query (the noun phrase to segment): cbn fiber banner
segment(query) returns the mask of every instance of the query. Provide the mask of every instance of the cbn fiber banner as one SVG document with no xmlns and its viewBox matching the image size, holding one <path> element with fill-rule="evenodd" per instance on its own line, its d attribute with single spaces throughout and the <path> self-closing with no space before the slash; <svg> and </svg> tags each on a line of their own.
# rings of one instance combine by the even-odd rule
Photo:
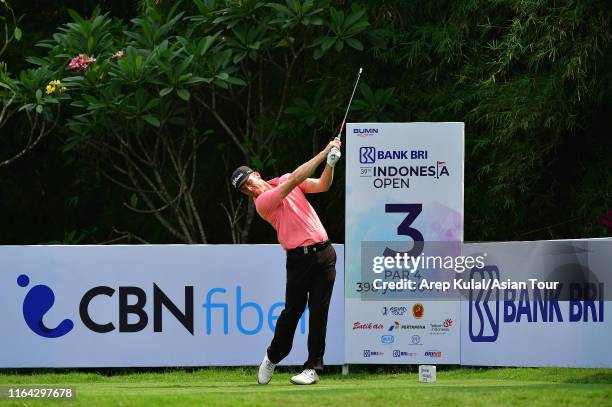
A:
<svg viewBox="0 0 612 407">
<path fill-rule="evenodd" d="M 266 352 L 278 317 L 284 306 L 285 282 L 285 253 L 279 245 L 138 245 L 134 246 L 0 246 L 2 269 L 0 276 L 0 345 L 0 367 L 112 367 L 135 366 L 207 366 L 258 365 Z M 337 254 L 337 277 L 330 308 L 325 359 L 326 364 L 343 364 L 343 246 L 334 244 Z M 301 365 L 307 358 L 308 312 L 304 313 L 296 331 L 293 351 L 282 364 Z"/>
</svg>

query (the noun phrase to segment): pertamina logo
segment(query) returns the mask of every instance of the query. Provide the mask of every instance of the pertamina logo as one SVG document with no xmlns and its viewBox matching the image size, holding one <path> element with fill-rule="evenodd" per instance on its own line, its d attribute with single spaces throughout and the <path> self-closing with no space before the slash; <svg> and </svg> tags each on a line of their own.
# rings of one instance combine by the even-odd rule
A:
<svg viewBox="0 0 612 407">
<path fill-rule="evenodd" d="M 400 329 L 405 330 L 418 330 L 425 329 L 425 325 L 407 324 L 401 324 L 397 321 L 394 321 L 394 322 L 388 329 L 389 332 Z"/>
</svg>

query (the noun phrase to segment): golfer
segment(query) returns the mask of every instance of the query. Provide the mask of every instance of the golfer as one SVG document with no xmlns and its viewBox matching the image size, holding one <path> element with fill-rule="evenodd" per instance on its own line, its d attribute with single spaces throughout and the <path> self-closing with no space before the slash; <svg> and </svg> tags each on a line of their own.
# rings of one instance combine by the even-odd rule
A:
<svg viewBox="0 0 612 407">
<path fill-rule="evenodd" d="M 231 182 L 235 188 L 253 198 L 258 214 L 273 226 L 277 233 L 280 244 L 286 251 L 286 283 L 285 306 L 277 321 L 273 339 L 259 368 L 258 375 L 258 384 L 268 384 L 277 364 L 288 355 L 292 347 L 295 330 L 307 303 L 309 308 L 308 358 L 303 367 L 303 372 L 291 378 L 293 384 L 316 384 L 319 380 L 318 373 L 322 372 L 328 312 L 335 276 L 336 253 L 318 216 L 303 194 L 325 192 L 330 188 L 333 178 L 333 168 L 339 157 L 339 152 L 330 155 L 332 148 L 340 149 L 341 141 L 336 137 L 324 150 L 289 174 L 264 182 L 259 173 L 245 166 L 241 166 L 232 173 Z M 326 164 L 320 178 L 309 178 L 324 160 Z"/>
</svg>

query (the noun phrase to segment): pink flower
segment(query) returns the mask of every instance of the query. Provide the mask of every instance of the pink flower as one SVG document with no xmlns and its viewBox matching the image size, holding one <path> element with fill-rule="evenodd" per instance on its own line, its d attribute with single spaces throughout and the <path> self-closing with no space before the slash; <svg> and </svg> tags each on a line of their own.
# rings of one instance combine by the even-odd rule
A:
<svg viewBox="0 0 612 407">
<path fill-rule="evenodd" d="M 91 63 L 95 62 L 96 58 L 91 57 L 91 58 L 86 57 L 84 54 L 79 54 L 79 55 L 75 57 L 70 61 L 69 66 L 72 70 L 79 71 L 86 71 Z"/>
<path fill-rule="evenodd" d="M 124 56 L 124 51 L 122 50 L 120 50 L 116 52 L 112 55 L 112 59 L 115 59 L 120 58 Z"/>
</svg>

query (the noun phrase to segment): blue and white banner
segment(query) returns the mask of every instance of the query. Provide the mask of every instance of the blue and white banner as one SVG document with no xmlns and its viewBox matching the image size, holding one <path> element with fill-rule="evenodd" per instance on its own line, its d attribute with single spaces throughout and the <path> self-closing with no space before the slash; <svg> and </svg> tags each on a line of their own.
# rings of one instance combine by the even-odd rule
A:
<svg viewBox="0 0 612 407">
<path fill-rule="evenodd" d="M 0 246 L 1 273 L 0 280 L 0 367 L 66 367 L 256 365 L 260 363 L 272 337 L 276 321 L 284 306 L 285 280 L 285 253 L 279 245 L 145 245 L 141 246 Z M 343 364 L 343 246 L 334 244 L 337 254 L 337 276 L 330 308 L 325 359 L 326 364 Z M 308 315 L 307 311 L 297 327 L 293 350 L 282 364 L 302 364 L 307 356 Z"/>
<path fill-rule="evenodd" d="M 487 255 L 485 268 L 471 270 L 465 273 L 465 280 L 483 283 L 481 287 L 471 288 L 462 302 L 461 345 L 461 363 L 467 365 L 512 366 L 612 367 L 612 324 L 609 318 L 612 312 L 612 261 L 612 238 L 596 239 L 515 242 L 500 242 L 465 244 L 463 252 L 467 255 Z M 489 282 L 501 282 L 496 287 Z"/>
<path fill-rule="evenodd" d="M 463 234 L 463 181 L 464 123 L 348 123 L 346 135 L 346 225 L 345 334 L 347 363 L 453 363 L 459 363 L 459 300 L 433 301 L 402 294 L 386 292 L 381 283 L 399 283 L 404 280 L 421 281 L 423 276 L 397 269 L 384 271 L 380 278 L 371 279 L 373 256 L 390 257 L 403 254 L 418 257 L 428 250 L 428 242 L 461 242 Z"/>
<path fill-rule="evenodd" d="M 206 366 L 258 365 L 272 336 L 275 322 L 282 309 L 285 283 L 284 252 L 278 245 L 160 246 L 0 246 L 2 269 L 0 273 L 0 367 Z M 361 300 L 353 297 L 343 319 L 343 246 L 337 245 L 337 277 L 330 309 L 325 362 L 329 364 L 358 363 L 460 363 L 465 365 L 520 366 L 612 367 L 610 304 L 612 238 L 557 241 L 472 243 L 463 245 L 463 256 L 486 255 L 486 266 L 463 271 L 462 279 L 475 282 L 474 287 L 463 291 L 461 301 Z M 306 359 L 307 312 L 297 328 L 292 354 L 282 363 L 299 365 Z M 478 283 L 496 280 L 506 288 L 478 288 Z M 461 329 L 461 355 L 452 352 Z M 345 361 L 344 322 L 347 334 Z M 554 289 L 546 284 L 560 282 Z M 357 354 L 349 347 L 359 345 Z M 461 303 L 461 318 L 456 307 Z"/>
</svg>

